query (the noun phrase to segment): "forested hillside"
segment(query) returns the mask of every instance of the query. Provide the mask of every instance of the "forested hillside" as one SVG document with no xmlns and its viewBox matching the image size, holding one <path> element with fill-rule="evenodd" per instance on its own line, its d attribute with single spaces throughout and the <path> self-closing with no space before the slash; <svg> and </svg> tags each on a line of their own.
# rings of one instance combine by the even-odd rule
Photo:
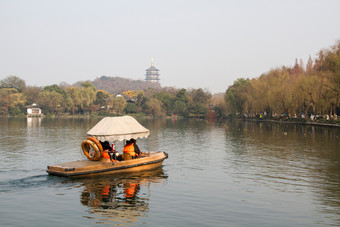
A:
<svg viewBox="0 0 340 227">
<path fill-rule="evenodd" d="M 134 80 L 125 78 L 117 77 L 113 77 L 101 76 L 100 78 L 96 78 L 93 82 L 94 86 L 99 90 L 104 90 L 112 94 L 119 94 L 125 91 L 130 90 L 145 90 L 149 88 L 153 88 L 158 90 L 162 89 L 161 88 L 160 84 L 156 83 L 153 83 L 140 80 Z"/>
</svg>

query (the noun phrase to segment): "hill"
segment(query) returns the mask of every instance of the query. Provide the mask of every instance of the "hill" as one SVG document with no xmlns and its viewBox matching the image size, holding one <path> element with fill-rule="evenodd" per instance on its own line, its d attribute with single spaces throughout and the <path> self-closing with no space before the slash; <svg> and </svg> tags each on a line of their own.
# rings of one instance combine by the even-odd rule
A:
<svg viewBox="0 0 340 227">
<path fill-rule="evenodd" d="M 153 88 L 159 90 L 161 89 L 161 85 L 157 83 L 153 83 L 140 80 L 134 80 L 125 78 L 117 77 L 113 77 L 101 76 L 100 78 L 96 78 L 93 82 L 93 83 L 97 89 L 98 90 L 105 90 L 110 93 L 114 94 L 118 94 L 128 90 L 145 90 L 149 88 Z"/>
</svg>

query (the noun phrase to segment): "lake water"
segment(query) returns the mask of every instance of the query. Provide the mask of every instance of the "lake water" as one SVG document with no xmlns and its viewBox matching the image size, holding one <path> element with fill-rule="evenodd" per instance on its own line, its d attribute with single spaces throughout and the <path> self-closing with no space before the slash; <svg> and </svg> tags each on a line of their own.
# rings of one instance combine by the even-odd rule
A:
<svg viewBox="0 0 340 227">
<path fill-rule="evenodd" d="M 151 130 L 150 138 L 138 140 L 138 144 L 142 151 L 162 150 L 169 154 L 162 167 L 156 170 L 125 175 L 71 179 L 46 175 L 46 166 L 69 161 L 85 159 L 81 152 L 80 144 L 86 137 L 86 133 L 99 120 L 75 119 L 0 119 L 0 226 L 175 226 L 340 226 L 340 128 L 336 128 L 287 124 L 233 121 L 217 122 L 190 120 L 139 120 L 143 125 Z M 117 147 L 122 151 L 122 142 L 118 142 Z"/>
</svg>

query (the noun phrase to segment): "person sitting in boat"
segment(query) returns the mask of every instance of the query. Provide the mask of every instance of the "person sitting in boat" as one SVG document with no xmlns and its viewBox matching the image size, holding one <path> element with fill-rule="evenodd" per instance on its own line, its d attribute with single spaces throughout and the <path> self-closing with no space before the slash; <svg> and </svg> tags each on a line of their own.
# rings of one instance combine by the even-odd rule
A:
<svg viewBox="0 0 340 227">
<path fill-rule="evenodd" d="M 102 144 L 103 151 L 111 151 L 112 150 L 108 141 L 101 142 L 100 140 L 101 146 Z"/>
<path fill-rule="evenodd" d="M 132 140 L 127 140 L 123 150 L 123 159 L 126 160 L 133 158 L 131 159 L 133 159 L 139 156 L 135 153 L 135 149 L 133 143 L 134 145 L 134 143 L 130 141 Z"/>
<path fill-rule="evenodd" d="M 131 143 L 132 141 L 134 148 L 134 152 L 138 155 L 136 156 L 140 157 L 142 152 L 140 150 L 137 144 L 136 145 L 136 140 L 132 138 L 130 141 Z"/>
<path fill-rule="evenodd" d="M 112 162 L 114 162 L 115 159 L 116 161 L 116 154 L 115 145 L 113 142 L 112 147 L 111 147 L 108 141 L 103 141 L 105 142 L 101 142 L 101 144 L 103 148 L 103 158 L 107 158 L 108 159 Z"/>
<path fill-rule="evenodd" d="M 116 146 L 114 142 L 112 142 L 112 146 L 111 146 L 109 151 L 108 153 L 112 162 L 114 160 L 119 160 L 119 152 L 116 151 Z"/>
</svg>

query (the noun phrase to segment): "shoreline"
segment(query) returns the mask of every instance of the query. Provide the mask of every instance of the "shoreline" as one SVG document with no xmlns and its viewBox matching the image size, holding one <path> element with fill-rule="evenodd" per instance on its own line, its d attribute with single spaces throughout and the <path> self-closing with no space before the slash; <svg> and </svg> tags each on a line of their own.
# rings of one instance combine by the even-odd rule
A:
<svg viewBox="0 0 340 227">
<path fill-rule="evenodd" d="M 306 122 L 300 121 L 291 121 L 293 120 L 287 121 L 283 120 L 265 119 L 248 119 L 245 121 L 262 122 L 280 123 L 289 124 L 296 124 L 309 125 L 316 126 L 333 127 L 340 127 L 340 123 L 328 123 L 316 122 L 304 121 Z M 243 120 L 239 118 L 238 120 Z"/>
<path fill-rule="evenodd" d="M 317 122 L 309 121 L 304 121 L 286 120 L 278 119 L 280 120 L 270 119 L 262 119 L 248 118 L 245 120 L 241 118 L 227 118 L 223 120 L 234 120 L 248 122 L 246 121 L 259 122 L 263 122 L 291 124 L 310 125 L 314 126 L 335 127 L 340 127 L 340 122 L 332 123 Z M 79 115 L 68 115 L 66 116 L 51 116 L 45 117 L 47 116 L 37 117 L 26 117 L 28 116 L 22 117 L 4 116 L 0 116 L 0 118 L 6 119 L 23 119 L 27 118 L 38 119 L 38 118 L 43 119 L 83 119 L 100 118 L 107 117 L 105 116 L 101 116 Z M 139 118 L 150 118 L 150 116 L 136 115 L 129 115 L 131 116 Z M 176 116 L 176 119 L 196 119 L 194 118 L 187 118 Z M 169 116 L 165 116 L 167 117 L 163 117 L 163 119 L 173 119 L 173 117 Z M 204 119 L 208 121 L 208 118 Z"/>
</svg>

